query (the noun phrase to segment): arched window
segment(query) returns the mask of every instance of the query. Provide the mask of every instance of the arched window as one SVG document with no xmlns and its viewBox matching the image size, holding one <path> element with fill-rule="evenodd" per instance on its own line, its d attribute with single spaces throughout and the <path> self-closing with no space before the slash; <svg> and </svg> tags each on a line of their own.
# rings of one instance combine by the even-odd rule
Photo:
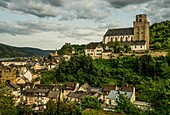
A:
<svg viewBox="0 0 170 115">
<path fill-rule="evenodd" d="M 118 41 L 118 38 L 116 36 L 115 41 Z"/>
<path fill-rule="evenodd" d="M 123 41 L 123 37 L 121 37 L 121 41 Z"/>
<path fill-rule="evenodd" d="M 113 42 L 113 36 L 111 39 L 111 42 Z"/>
<path fill-rule="evenodd" d="M 126 41 L 128 41 L 128 37 L 126 37 Z"/>
</svg>

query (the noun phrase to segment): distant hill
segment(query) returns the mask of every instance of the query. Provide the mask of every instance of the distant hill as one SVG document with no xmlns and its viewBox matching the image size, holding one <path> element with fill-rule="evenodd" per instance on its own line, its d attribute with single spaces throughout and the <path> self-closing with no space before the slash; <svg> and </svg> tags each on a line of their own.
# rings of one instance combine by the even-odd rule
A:
<svg viewBox="0 0 170 115">
<path fill-rule="evenodd" d="M 7 45 L 0 43 L 0 58 L 4 58 L 17 57 L 22 57 L 37 56 L 46 56 L 50 53 L 52 53 L 55 51 L 51 50 L 43 50 L 35 48 L 25 47 L 16 47 Z"/>
</svg>

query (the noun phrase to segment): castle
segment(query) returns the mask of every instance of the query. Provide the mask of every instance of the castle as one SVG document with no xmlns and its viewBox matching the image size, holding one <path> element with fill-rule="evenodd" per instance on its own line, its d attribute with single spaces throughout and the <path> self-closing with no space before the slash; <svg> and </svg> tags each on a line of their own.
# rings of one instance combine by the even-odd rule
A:
<svg viewBox="0 0 170 115">
<path fill-rule="evenodd" d="M 149 50 L 149 23 L 147 19 L 147 15 L 145 14 L 138 14 L 140 15 L 136 15 L 136 19 L 133 23 L 133 29 L 132 27 L 130 28 L 124 28 L 112 29 L 108 29 L 104 36 L 103 37 L 103 44 L 106 44 L 110 42 L 116 42 L 116 41 L 121 43 L 122 44 L 126 44 L 126 43 L 130 45 L 132 51 L 144 51 Z"/>
</svg>

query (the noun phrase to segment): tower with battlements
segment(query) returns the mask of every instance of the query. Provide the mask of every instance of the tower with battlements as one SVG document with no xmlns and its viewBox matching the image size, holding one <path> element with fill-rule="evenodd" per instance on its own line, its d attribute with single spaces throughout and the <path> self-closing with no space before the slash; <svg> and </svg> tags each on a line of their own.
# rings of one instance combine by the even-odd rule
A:
<svg viewBox="0 0 170 115">
<path fill-rule="evenodd" d="M 149 21 L 147 19 L 147 15 L 145 14 L 138 14 L 140 15 L 136 15 L 136 19 L 133 23 L 134 29 L 134 41 L 145 41 L 146 43 L 146 49 L 149 50 Z"/>
</svg>

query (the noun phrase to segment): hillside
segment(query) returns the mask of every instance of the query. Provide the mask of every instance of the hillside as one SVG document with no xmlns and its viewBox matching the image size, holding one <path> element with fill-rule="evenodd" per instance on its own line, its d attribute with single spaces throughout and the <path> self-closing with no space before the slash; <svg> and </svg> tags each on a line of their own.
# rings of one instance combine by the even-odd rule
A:
<svg viewBox="0 0 170 115">
<path fill-rule="evenodd" d="M 54 52 L 55 51 L 49 50 L 43 50 L 35 48 L 25 47 L 16 47 L 3 44 L 0 43 L 0 58 L 4 58 L 17 57 L 22 57 L 37 56 L 46 56 L 50 53 Z"/>
<path fill-rule="evenodd" d="M 75 49 L 77 53 L 83 53 L 84 51 L 85 45 L 84 44 L 82 45 L 72 45 L 69 43 L 64 44 L 61 48 L 61 49 L 58 50 L 58 54 L 60 55 L 67 54 L 71 54 L 72 50 L 73 47 Z"/>
<path fill-rule="evenodd" d="M 159 23 L 155 23 L 150 26 L 150 49 L 155 50 L 168 50 L 170 47 L 170 21 L 166 20 L 168 21 L 163 21 Z"/>
</svg>

